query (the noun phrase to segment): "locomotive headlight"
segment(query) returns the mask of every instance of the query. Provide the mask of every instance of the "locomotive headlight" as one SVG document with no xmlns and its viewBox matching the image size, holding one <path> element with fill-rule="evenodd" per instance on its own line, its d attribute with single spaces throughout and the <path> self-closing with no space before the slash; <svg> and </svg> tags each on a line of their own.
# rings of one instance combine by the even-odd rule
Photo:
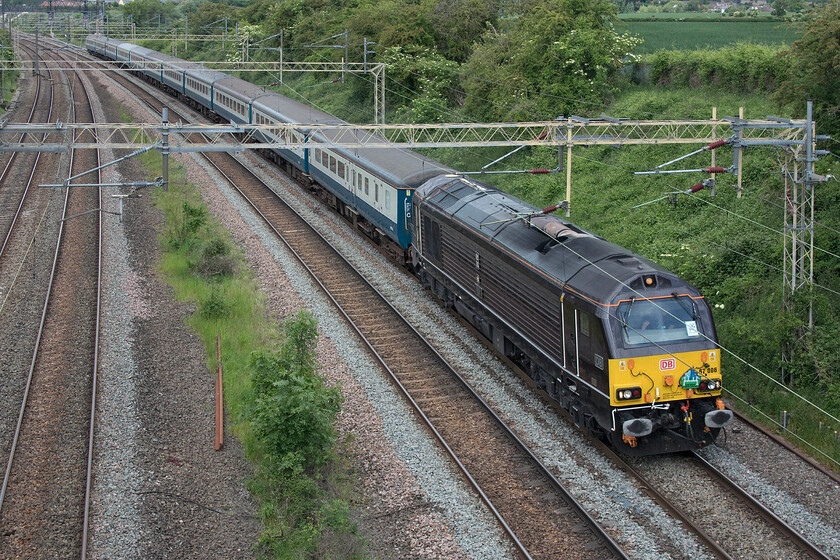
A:
<svg viewBox="0 0 840 560">
<path fill-rule="evenodd" d="M 617 400 L 621 401 L 635 399 L 640 399 L 642 396 L 641 387 L 632 387 L 630 388 L 625 388 L 617 389 L 615 394 Z"/>
<path fill-rule="evenodd" d="M 716 390 L 718 387 L 718 383 L 714 380 L 710 380 L 707 385 L 707 389 L 710 391 Z"/>
</svg>

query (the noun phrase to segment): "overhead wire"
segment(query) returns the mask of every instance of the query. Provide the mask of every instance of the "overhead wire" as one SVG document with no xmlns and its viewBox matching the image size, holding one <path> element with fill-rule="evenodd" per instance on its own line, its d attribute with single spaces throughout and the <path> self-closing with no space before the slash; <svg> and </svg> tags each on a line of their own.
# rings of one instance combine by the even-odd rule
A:
<svg viewBox="0 0 840 560">
<path fill-rule="evenodd" d="M 705 238 L 702 242 L 716 246 L 758 263 L 771 270 L 783 273 L 784 269 L 747 254 L 721 243 Z M 816 282 L 808 282 L 814 286 L 831 294 L 840 295 L 840 291 Z M 615 166 L 622 162 L 608 163 L 580 155 L 579 159 L 586 159 L 594 163 L 609 166 Z M 682 233 L 696 238 L 697 233 L 683 229 L 673 224 L 669 224 L 670 227 Z M 582 190 L 577 192 L 578 195 L 582 195 L 592 199 L 600 200 L 602 198 Z M 632 164 L 626 164 L 625 165 L 632 166 Z"/>
<path fill-rule="evenodd" d="M 684 193 L 689 197 L 698 200 L 703 203 L 714 207 L 722 211 L 727 214 L 732 215 L 747 222 L 772 232 L 778 235 L 784 236 L 784 232 L 779 230 L 774 229 L 761 223 L 736 213 L 704 199 L 703 199 L 692 193 Z M 814 245 L 815 250 L 831 256 L 840 259 L 840 254 L 838 254 L 818 246 Z"/>
</svg>

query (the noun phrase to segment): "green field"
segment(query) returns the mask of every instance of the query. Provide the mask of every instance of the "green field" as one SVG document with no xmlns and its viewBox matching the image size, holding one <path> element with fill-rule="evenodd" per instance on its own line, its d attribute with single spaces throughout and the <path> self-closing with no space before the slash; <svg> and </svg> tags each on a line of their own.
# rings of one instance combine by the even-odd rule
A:
<svg viewBox="0 0 840 560">
<path fill-rule="evenodd" d="M 627 19 L 615 27 L 620 32 L 627 31 L 644 39 L 644 43 L 636 51 L 640 54 L 650 53 L 660 49 L 677 50 L 715 49 L 730 46 L 739 42 L 747 42 L 775 46 L 787 46 L 801 36 L 801 31 L 793 24 L 784 22 L 728 19 L 705 22 L 693 21 L 635 21 Z"/>
<path fill-rule="evenodd" d="M 713 20 L 732 19 L 731 17 L 727 18 L 723 18 L 718 12 L 676 12 L 672 13 L 664 12 L 634 12 L 632 13 L 624 13 L 617 15 L 620 20 L 660 19 L 672 20 L 677 19 L 684 19 L 688 20 L 697 19 L 708 19 Z M 750 20 L 756 20 L 769 19 L 773 16 L 766 14 L 755 16 L 751 16 Z"/>
</svg>

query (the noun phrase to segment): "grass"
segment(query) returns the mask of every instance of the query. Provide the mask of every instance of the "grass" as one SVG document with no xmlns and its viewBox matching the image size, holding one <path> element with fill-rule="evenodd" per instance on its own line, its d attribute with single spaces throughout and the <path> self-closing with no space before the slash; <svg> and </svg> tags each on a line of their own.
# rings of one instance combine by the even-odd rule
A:
<svg viewBox="0 0 840 560">
<path fill-rule="evenodd" d="M 689 21 L 639 21 L 625 20 L 615 28 L 620 32 L 628 31 L 645 41 L 637 50 L 637 54 L 646 54 L 661 50 L 685 50 L 716 49 L 733 45 L 740 42 L 746 42 L 777 47 L 786 46 L 801 37 L 802 33 L 795 24 L 784 22 L 736 19 L 730 18 L 725 20 L 719 19 L 707 22 Z"/>
</svg>

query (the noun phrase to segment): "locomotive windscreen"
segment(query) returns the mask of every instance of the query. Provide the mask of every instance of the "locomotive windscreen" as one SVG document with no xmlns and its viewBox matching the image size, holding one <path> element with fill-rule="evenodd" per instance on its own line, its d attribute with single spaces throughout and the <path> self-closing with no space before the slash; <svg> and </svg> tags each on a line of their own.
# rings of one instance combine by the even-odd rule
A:
<svg viewBox="0 0 840 560">
<path fill-rule="evenodd" d="M 693 301 L 689 297 L 681 296 L 676 298 L 658 298 L 654 300 L 639 299 L 622 302 L 618 307 L 617 318 L 621 324 L 625 346 L 632 346 L 695 341 L 703 338 L 703 326 L 700 319 L 697 315 Z"/>
</svg>

